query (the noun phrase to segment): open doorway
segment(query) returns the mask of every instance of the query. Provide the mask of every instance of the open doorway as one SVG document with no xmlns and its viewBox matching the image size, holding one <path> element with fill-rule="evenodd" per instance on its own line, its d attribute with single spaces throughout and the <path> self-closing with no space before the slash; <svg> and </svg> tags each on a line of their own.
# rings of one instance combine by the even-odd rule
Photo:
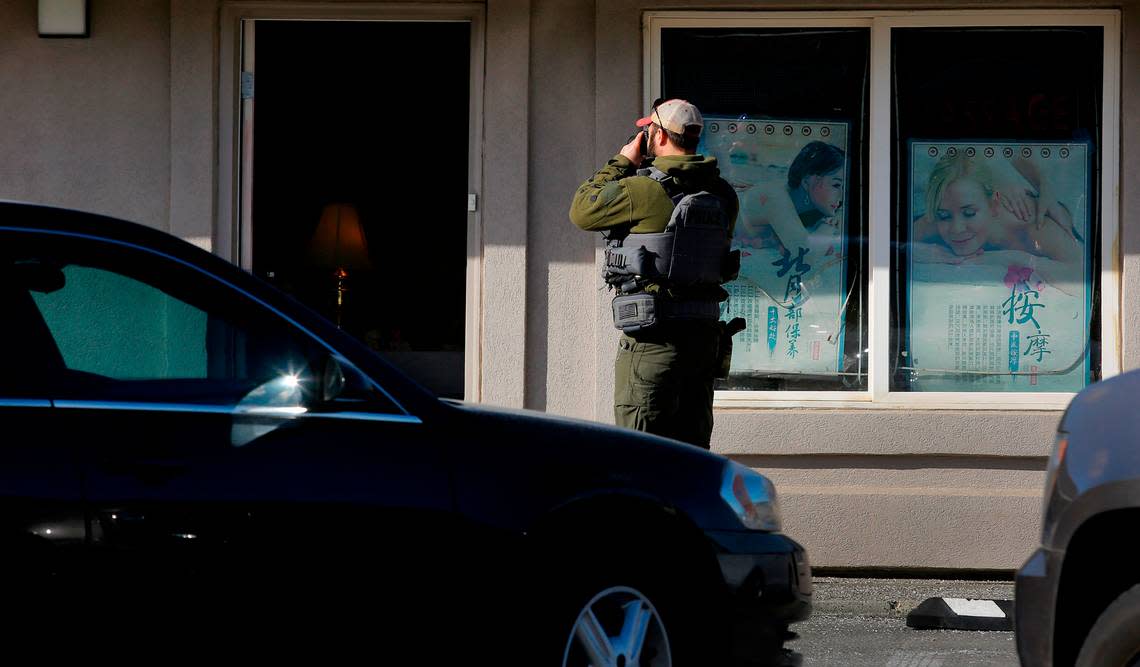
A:
<svg viewBox="0 0 1140 667">
<path fill-rule="evenodd" d="M 257 20 L 255 35 L 256 112 L 252 136 L 252 173 L 248 237 L 252 239 L 252 271 L 321 312 L 441 396 L 464 398 L 465 282 L 468 244 L 469 136 L 471 25 L 463 22 Z"/>
</svg>

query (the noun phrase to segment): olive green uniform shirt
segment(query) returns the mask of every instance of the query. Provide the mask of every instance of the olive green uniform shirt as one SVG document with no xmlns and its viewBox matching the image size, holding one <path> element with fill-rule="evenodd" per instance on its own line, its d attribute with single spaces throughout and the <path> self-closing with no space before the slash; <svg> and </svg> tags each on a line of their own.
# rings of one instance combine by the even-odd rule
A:
<svg viewBox="0 0 1140 667">
<path fill-rule="evenodd" d="M 619 154 L 612 158 L 576 191 L 570 210 L 570 219 L 579 227 L 588 231 L 600 231 L 628 225 L 630 233 L 657 233 L 663 231 L 675 206 L 660 183 L 647 176 L 635 176 L 636 168 L 628 158 Z M 707 189 L 725 200 L 730 214 L 730 225 L 734 227 L 738 208 L 738 200 L 734 190 L 720 177 L 716 158 L 697 155 L 655 157 L 652 164 L 675 179 L 686 192 Z"/>
<path fill-rule="evenodd" d="M 578 188 L 573 199 L 569 214 L 571 221 L 581 229 L 589 231 L 628 230 L 631 234 L 663 232 L 675 208 L 672 200 L 661 183 L 647 176 L 637 176 L 635 165 L 625 156 L 618 154 Z M 673 178 L 684 192 L 693 192 L 704 189 L 718 196 L 725 202 L 730 218 L 730 239 L 740 205 L 735 191 L 719 174 L 716 158 L 699 155 L 675 155 L 654 158 L 652 164 Z M 728 294 L 719 286 L 695 287 L 684 291 L 670 290 L 669 295 L 678 298 L 724 300 Z M 660 293 L 660 286 L 651 283 L 645 287 L 645 292 Z"/>
</svg>

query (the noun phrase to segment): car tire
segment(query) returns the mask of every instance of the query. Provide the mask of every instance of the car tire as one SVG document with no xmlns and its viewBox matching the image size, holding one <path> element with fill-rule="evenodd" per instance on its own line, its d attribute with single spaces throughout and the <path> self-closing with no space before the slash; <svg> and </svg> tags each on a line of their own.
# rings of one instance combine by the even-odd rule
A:
<svg viewBox="0 0 1140 667">
<path fill-rule="evenodd" d="M 1137 667 L 1140 663 L 1140 585 L 1136 585 L 1117 598 L 1106 608 L 1093 625 L 1082 646 L 1076 662 L 1076 667 Z"/>
</svg>

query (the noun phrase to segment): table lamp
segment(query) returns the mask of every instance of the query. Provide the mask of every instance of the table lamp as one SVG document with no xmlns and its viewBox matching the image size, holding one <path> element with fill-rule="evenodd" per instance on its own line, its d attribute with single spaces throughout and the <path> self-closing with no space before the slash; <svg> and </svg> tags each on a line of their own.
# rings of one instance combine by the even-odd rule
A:
<svg viewBox="0 0 1140 667">
<path fill-rule="evenodd" d="M 344 203 L 330 203 L 323 208 L 319 223 L 309 243 L 309 257 L 313 264 L 321 268 L 332 269 L 336 280 L 336 324 L 339 329 L 342 323 L 342 313 L 348 270 L 366 270 L 371 268 L 366 241 L 357 210 L 353 205 Z"/>
</svg>

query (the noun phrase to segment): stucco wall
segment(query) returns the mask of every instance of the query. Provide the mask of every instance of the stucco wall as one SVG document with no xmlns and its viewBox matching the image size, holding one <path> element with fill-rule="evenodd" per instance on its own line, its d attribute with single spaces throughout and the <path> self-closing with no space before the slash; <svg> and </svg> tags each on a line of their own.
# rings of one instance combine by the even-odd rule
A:
<svg viewBox="0 0 1140 667">
<path fill-rule="evenodd" d="M 1140 293 L 1140 123 L 1135 110 L 1140 109 L 1140 38 L 1140 2 L 1125 2 L 1122 20 L 1122 75 L 1121 102 L 1123 107 L 1121 134 L 1121 187 L 1120 191 L 1121 213 L 1121 251 L 1115 259 L 1121 262 L 1123 277 L 1121 296 L 1122 328 L 1122 364 L 1124 369 L 1140 368 L 1140 311 L 1128 305 L 1135 304 Z"/>
<path fill-rule="evenodd" d="M 524 402 L 526 356 L 525 352 L 526 308 L 528 297 L 528 189 L 525 185 L 531 176 L 528 159 L 530 84 L 531 12 L 529 0 L 494 0 L 487 3 L 487 43 L 484 118 L 483 260 L 482 367 L 481 399 L 488 402 L 521 407 Z"/>
<path fill-rule="evenodd" d="M 589 370 L 594 364 L 597 335 L 594 296 L 600 283 L 592 269 L 597 235 L 581 232 L 568 219 L 569 196 L 584 177 L 579 166 L 592 163 L 594 153 L 595 103 L 594 3 L 557 0 L 536 0 L 533 11 L 532 110 L 530 117 L 531 152 L 530 211 L 528 293 L 534 296 L 527 305 L 527 346 L 526 407 L 584 418 L 594 418 L 593 397 L 597 391 L 595 375 Z"/>
<path fill-rule="evenodd" d="M 167 229 L 170 197 L 170 0 L 100 0 L 92 3 L 91 37 L 86 39 L 43 39 L 37 35 L 37 2 L 0 2 L 0 156 L 0 198 L 36 202 L 103 213 Z"/>
<path fill-rule="evenodd" d="M 216 186 L 216 83 L 218 40 L 217 35 L 218 13 L 216 0 L 170 0 L 170 182 L 169 231 L 209 249 L 213 247 Z"/>
</svg>

